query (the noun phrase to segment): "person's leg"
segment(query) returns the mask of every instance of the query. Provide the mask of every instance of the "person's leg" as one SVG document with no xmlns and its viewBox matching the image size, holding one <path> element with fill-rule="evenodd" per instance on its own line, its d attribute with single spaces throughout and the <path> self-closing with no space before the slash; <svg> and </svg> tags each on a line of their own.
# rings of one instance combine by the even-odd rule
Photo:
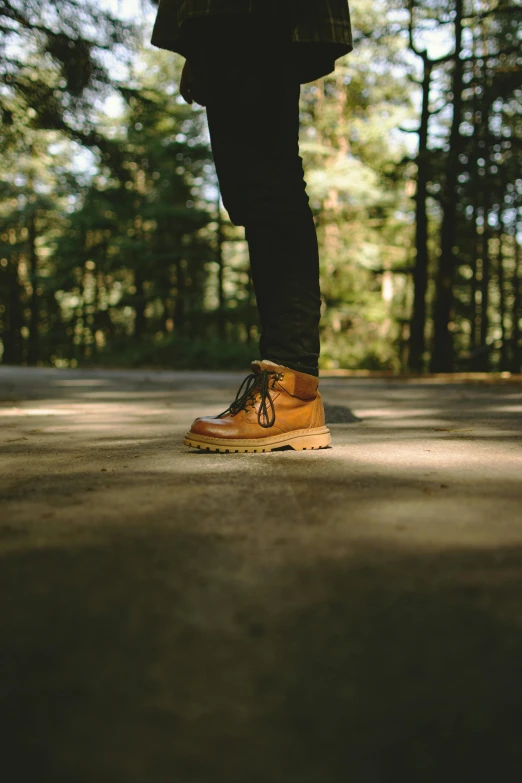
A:
<svg viewBox="0 0 522 783">
<path fill-rule="evenodd" d="M 285 448 L 300 450 L 327 448 L 331 440 L 318 387 L 319 325 L 320 306 L 318 249 L 313 217 L 309 207 L 298 146 L 300 86 L 296 68 L 290 56 L 290 39 L 285 43 L 282 28 L 279 36 L 268 28 L 261 32 L 258 19 L 249 19 L 240 30 L 231 31 L 229 19 L 220 32 L 216 26 L 206 28 L 208 32 L 202 51 L 203 79 L 212 147 L 224 203 L 234 224 L 245 226 L 250 251 L 252 272 L 262 323 L 261 360 L 252 362 L 252 374 L 244 380 L 231 406 L 220 415 L 196 418 L 185 438 L 185 444 L 194 448 L 228 452 L 254 452 Z"/>
<path fill-rule="evenodd" d="M 221 34 L 207 25 L 207 33 L 202 36 L 208 123 L 213 153 L 224 204 L 234 225 L 244 225 L 250 253 L 252 277 L 259 309 L 262 333 L 260 348 L 262 358 L 308 374 L 318 375 L 320 301 L 319 278 L 319 256 L 315 226 L 306 191 L 302 161 L 299 155 L 299 106 L 300 86 L 295 64 L 290 56 L 290 43 L 284 43 L 281 30 L 278 38 L 271 29 L 262 30 L 251 18 L 245 18 L 243 28 L 223 28 Z"/>
</svg>

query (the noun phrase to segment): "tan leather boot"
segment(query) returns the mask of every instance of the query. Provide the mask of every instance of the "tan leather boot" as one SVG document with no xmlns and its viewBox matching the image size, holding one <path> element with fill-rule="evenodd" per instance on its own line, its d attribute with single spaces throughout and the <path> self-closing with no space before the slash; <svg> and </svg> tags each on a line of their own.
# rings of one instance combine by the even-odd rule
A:
<svg viewBox="0 0 522 783">
<path fill-rule="evenodd" d="M 185 439 L 185 445 L 208 451 L 236 453 L 241 452 L 262 452 L 287 447 L 298 450 L 327 448 L 331 443 L 330 432 L 325 425 L 324 408 L 318 389 L 318 377 L 301 373 L 268 361 L 254 361 L 252 365 L 252 373 L 243 382 L 232 405 L 225 411 L 217 416 L 196 419 Z"/>
</svg>

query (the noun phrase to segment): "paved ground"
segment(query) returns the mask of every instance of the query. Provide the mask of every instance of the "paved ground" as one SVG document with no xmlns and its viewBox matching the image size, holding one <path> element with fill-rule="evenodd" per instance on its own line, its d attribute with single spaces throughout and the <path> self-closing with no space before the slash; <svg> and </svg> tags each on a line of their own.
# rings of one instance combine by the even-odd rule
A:
<svg viewBox="0 0 522 783">
<path fill-rule="evenodd" d="M 195 415 L 220 412 L 231 400 L 242 376 L 233 374 L 53 371 L 0 368 L 1 402 L 0 638 L 2 779 L 9 783 L 358 783 L 520 780 L 522 753 L 522 387 L 326 378 L 321 385 L 327 403 L 352 409 L 363 421 L 332 426 L 335 448 L 323 452 L 252 455 L 214 455 L 187 451 L 180 440 Z"/>
</svg>

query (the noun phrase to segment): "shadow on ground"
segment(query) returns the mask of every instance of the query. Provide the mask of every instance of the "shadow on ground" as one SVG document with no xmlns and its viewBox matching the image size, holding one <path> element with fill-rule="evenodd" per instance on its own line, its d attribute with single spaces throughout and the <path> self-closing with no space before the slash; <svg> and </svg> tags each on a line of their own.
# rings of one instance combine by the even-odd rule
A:
<svg viewBox="0 0 522 783">
<path fill-rule="evenodd" d="M 368 781 L 514 780 L 522 762 L 522 705 L 518 683 L 522 656 L 522 549 L 426 552 L 357 543 L 340 557 L 326 557 L 300 545 L 291 556 L 287 539 L 269 525 L 268 541 L 286 552 L 279 565 L 273 554 L 268 558 L 249 531 L 160 530 L 150 520 L 140 529 L 135 522 L 131 530 L 108 531 L 106 539 L 95 544 L 13 552 L 3 559 L 0 575 L 2 689 L 3 769 L 11 771 L 6 779 L 76 783 L 192 781 L 330 783 L 347 780 Z"/>
</svg>

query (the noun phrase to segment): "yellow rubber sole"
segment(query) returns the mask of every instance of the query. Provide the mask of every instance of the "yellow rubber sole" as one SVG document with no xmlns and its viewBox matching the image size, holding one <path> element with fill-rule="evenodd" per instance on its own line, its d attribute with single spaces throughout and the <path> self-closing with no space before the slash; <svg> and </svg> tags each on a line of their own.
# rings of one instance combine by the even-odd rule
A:
<svg viewBox="0 0 522 783">
<path fill-rule="evenodd" d="M 298 430 L 268 438 L 252 439 L 220 439 L 187 433 L 184 442 L 186 446 L 209 452 L 224 453 L 257 453 L 268 452 L 278 449 L 289 447 L 295 450 L 314 450 L 330 448 L 332 442 L 330 432 L 326 427 Z"/>
</svg>

